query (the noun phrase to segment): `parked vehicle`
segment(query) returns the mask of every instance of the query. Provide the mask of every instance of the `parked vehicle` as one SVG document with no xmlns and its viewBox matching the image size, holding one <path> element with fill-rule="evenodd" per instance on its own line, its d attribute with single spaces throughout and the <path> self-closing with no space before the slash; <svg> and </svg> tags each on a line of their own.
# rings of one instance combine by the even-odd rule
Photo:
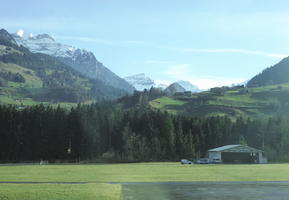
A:
<svg viewBox="0 0 289 200">
<path fill-rule="evenodd" d="M 213 158 L 211 162 L 213 164 L 221 164 L 222 162 L 223 161 L 219 158 Z"/>
<path fill-rule="evenodd" d="M 185 159 L 182 159 L 181 162 L 181 164 L 193 164 L 193 162 L 189 160 Z"/>
<path fill-rule="evenodd" d="M 202 158 L 198 159 L 195 163 L 196 164 L 209 164 L 210 162 L 208 158 Z"/>
</svg>

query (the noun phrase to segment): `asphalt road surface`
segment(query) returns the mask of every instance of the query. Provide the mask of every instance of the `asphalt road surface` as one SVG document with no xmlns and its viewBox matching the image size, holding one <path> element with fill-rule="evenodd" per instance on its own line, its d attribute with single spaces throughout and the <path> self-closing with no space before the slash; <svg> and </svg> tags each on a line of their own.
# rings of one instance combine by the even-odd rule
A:
<svg viewBox="0 0 289 200">
<path fill-rule="evenodd" d="M 135 200 L 133 199 L 143 200 L 147 199 L 152 200 L 289 200 L 289 182 L 234 182 L 198 183 L 194 182 L 178 183 L 175 182 L 171 183 L 123 183 L 123 194 L 124 200 Z"/>
</svg>

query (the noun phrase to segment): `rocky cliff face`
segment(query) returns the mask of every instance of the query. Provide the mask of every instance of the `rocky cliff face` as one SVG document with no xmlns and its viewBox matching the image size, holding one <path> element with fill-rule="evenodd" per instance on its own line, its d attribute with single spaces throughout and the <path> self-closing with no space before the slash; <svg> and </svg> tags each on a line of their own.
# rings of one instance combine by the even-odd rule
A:
<svg viewBox="0 0 289 200">
<path fill-rule="evenodd" d="M 18 45 L 22 45 L 27 48 L 34 53 L 41 53 L 50 55 L 56 58 L 62 62 L 70 66 L 83 74 L 88 77 L 102 81 L 106 84 L 113 87 L 127 91 L 128 93 L 132 93 L 135 88 L 128 83 L 123 79 L 119 77 L 107 68 L 101 63 L 96 59 L 93 53 L 83 49 L 75 48 L 69 45 L 62 44 L 55 41 L 54 38 L 47 34 L 41 34 L 34 36 L 31 34 L 28 36 L 25 35 L 23 31 L 19 31 L 15 34 L 13 36 Z"/>
</svg>

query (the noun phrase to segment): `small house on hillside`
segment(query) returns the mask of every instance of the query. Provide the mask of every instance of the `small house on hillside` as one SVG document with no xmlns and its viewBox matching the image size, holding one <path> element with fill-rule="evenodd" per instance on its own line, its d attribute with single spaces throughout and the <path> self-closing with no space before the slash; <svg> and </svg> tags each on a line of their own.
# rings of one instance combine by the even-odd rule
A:
<svg viewBox="0 0 289 200">
<path fill-rule="evenodd" d="M 214 162 L 215 160 L 219 160 L 223 163 L 259 163 L 259 164 L 263 163 L 267 163 L 267 159 L 264 155 L 264 151 L 251 147 L 243 145 L 238 144 L 236 145 L 228 145 L 208 150 L 209 158 L 210 162 Z"/>
</svg>

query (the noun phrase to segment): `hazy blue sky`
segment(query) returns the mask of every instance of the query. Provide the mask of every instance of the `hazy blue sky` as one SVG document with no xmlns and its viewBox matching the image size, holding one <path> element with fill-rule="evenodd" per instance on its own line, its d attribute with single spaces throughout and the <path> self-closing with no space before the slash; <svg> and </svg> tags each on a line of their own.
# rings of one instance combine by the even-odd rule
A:
<svg viewBox="0 0 289 200">
<path fill-rule="evenodd" d="M 202 88 L 206 88 L 219 85 L 245 81 L 265 68 L 276 63 L 289 54 L 289 1 L 267 0 L 172 0 L 108 0 L 74 1 L 56 0 L 42 1 L 38 0 L 12 1 L 0 0 L 0 24 L 10 32 L 14 32 L 19 29 L 36 34 L 41 33 L 47 33 L 53 36 L 57 41 L 93 51 L 98 60 L 120 76 L 125 76 L 143 72 L 155 80 L 163 81 L 188 80 Z"/>
</svg>

